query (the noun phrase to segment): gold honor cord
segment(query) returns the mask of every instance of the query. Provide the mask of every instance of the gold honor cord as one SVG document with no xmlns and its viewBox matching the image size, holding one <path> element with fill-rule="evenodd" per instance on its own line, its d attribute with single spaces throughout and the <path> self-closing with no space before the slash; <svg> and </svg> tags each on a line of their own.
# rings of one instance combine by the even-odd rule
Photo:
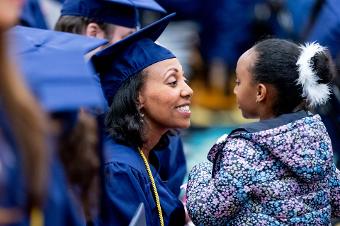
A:
<svg viewBox="0 0 340 226">
<path fill-rule="evenodd" d="M 151 172 L 149 164 L 145 156 L 140 148 L 138 148 L 140 154 L 143 160 L 149 177 L 152 185 L 152 189 L 154 194 L 157 208 L 160 221 L 160 225 L 163 226 L 164 226 L 164 222 L 159 197 L 155 183 L 154 179 Z"/>
<path fill-rule="evenodd" d="M 43 214 L 41 210 L 41 209 L 36 208 L 35 206 L 34 208 L 32 208 L 30 215 L 30 226 L 43 226 L 44 224 L 44 219 Z"/>
</svg>

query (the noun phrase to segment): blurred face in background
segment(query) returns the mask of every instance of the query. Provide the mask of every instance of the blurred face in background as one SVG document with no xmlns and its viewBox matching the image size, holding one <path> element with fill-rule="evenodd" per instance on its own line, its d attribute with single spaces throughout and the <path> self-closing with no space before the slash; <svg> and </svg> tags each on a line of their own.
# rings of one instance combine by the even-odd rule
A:
<svg viewBox="0 0 340 226">
<path fill-rule="evenodd" d="M 22 6 L 24 2 L 24 0 L 0 0 L 0 30 L 6 30 L 11 27 L 15 25 L 21 12 Z"/>
<path fill-rule="evenodd" d="M 107 32 L 108 34 L 107 38 L 110 42 L 110 44 L 113 44 L 123 39 L 129 35 L 135 32 L 136 30 L 135 28 L 123 27 L 124 26 L 115 25 L 111 25 L 111 29 Z"/>
<path fill-rule="evenodd" d="M 86 28 L 85 35 L 87 36 L 99 38 L 108 40 L 110 44 L 113 44 L 123 39 L 129 35 L 135 32 L 137 30 L 134 28 L 130 28 L 117 25 L 110 24 L 106 24 L 100 25 L 97 23 L 91 22 L 93 23 L 88 24 Z"/>
<path fill-rule="evenodd" d="M 88 24 L 86 28 L 85 29 L 84 35 L 88 36 L 102 39 L 106 39 L 109 43 L 106 45 L 99 47 L 96 49 L 87 54 L 87 58 L 89 58 L 98 51 L 103 49 L 110 45 L 111 45 L 123 39 L 129 35 L 135 32 L 137 30 L 134 28 L 124 27 L 122 26 L 110 24 L 105 24 L 101 26 L 98 24 L 93 22 L 89 24 Z"/>
</svg>

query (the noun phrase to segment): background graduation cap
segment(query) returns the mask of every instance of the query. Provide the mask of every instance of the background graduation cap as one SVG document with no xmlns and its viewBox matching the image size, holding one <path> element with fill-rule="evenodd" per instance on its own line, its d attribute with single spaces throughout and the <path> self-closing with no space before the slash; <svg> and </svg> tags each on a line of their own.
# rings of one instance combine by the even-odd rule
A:
<svg viewBox="0 0 340 226">
<path fill-rule="evenodd" d="M 46 46 L 62 49 L 67 49 L 69 50 L 74 49 L 83 51 L 83 53 L 87 53 L 92 50 L 100 46 L 105 45 L 109 42 L 104 39 L 100 39 L 79 35 L 63 32 L 54 31 L 27 27 L 21 26 L 16 26 L 9 32 L 15 33 L 13 37 L 18 39 L 15 44 L 16 45 L 20 46 L 20 48 L 25 48 L 30 47 L 30 44 L 22 45 L 19 43 L 23 40 L 24 42 L 27 41 L 36 45 L 37 46 L 48 45 Z"/>
<path fill-rule="evenodd" d="M 141 9 L 150 10 L 163 13 L 166 13 L 166 10 L 157 3 L 156 1 L 152 0 L 103 0 L 105 1 L 120 4 L 136 8 Z"/>
<path fill-rule="evenodd" d="M 134 76 L 145 68 L 153 64 L 166 59 L 175 58 L 175 56 L 167 49 L 154 43 L 162 33 L 169 23 L 171 19 L 175 16 L 175 12 L 153 23 L 130 35 L 124 39 L 114 44 L 95 54 L 91 59 L 96 71 L 99 75 L 101 85 L 109 105 L 111 105 L 114 96 L 122 84 L 130 77 Z"/>
<path fill-rule="evenodd" d="M 98 22 L 103 22 L 107 23 L 114 24 L 126 27 L 134 28 L 139 25 L 139 20 L 138 9 L 145 9 L 159 12 L 166 13 L 166 12 L 158 3 L 153 0 L 65 0 L 63 4 L 61 12 L 61 16 L 69 15 L 72 16 L 81 16 L 89 18 L 97 21 Z"/>
<path fill-rule="evenodd" d="M 84 53 L 89 49 L 93 49 L 106 43 L 105 41 L 67 33 L 27 28 L 17 26 L 10 30 L 9 34 L 16 41 L 15 48 L 12 52 L 18 61 L 25 80 L 45 110 L 49 112 L 60 112 L 77 110 L 81 107 L 105 109 L 106 104 L 99 84 L 96 80 L 92 69 L 89 64 L 85 62 Z M 79 45 L 79 43 L 86 43 L 86 45 Z"/>
</svg>

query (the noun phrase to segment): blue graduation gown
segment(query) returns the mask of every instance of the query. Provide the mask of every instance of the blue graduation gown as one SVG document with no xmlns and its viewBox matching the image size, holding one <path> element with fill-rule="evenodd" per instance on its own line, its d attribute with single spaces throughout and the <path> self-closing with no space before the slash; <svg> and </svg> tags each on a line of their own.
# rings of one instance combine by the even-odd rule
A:
<svg viewBox="0 0 340 226">
<path fill-rule="evenodd" d="M 169 145 L 166 147 L 160 149 L 156 149 L 154 153 L 155 153 L 159 160 L 160 167 L 158 172 L 161 178 L 166 184 L 171 191 L 178 197 L 180 193 L 180 187 L 183 183 L 183 181 L 186 175 L 187 171 L 186 159 L 184 154 L 183 145 L 181 138 L 178 134 L 168 136 L 169 140 Z"/>
<path fill-rule="evenodd" d="M 48 187 L 48 192 L 46 201 L 43 209 L 45 225 L 48 226 L 77 226 L 86 225 L 85 221 L 81 213 L 80 207 L 76 206 L 74 201 L 69 192 L 66 179 L 63 168 L 59 159 L 55 157 L 51 168 L 50 177 L 50 181 Z"/>
<path fill-rule="evenodd" d="M 143 202 L 145 206 L 146 221 L 148 225 L 156 226 L 160 224 L 156 204 L 154 200 L 151 184 L 143 161 L 138 151 L 128 146 L 120 144 L 109 138 L 105 140 L 104 149 L 104 178 L 105 190 L 103 202 L 104 210 L 101 214 L 100 218 L 97 223 L 100 225 L 105 225 L 124 226 L 128 225 L 140 203 Z M 156 185 L 163 213 L 164 222 L 166 226 L 174 225 L 178 226 L 183 225 L 185 216 L 183 205 L 160 178 L 154 165 L 157 165 L 157 161 L 152 162 L 158 158 L 151 151 L 150 156 L 152 164 L 150 166 Z"/>
</svg>

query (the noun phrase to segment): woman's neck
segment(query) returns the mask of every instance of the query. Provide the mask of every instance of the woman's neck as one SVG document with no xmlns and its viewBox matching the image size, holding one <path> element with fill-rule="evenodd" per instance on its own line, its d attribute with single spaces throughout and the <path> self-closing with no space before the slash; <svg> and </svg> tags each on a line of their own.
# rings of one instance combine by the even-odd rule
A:
<svg viewBox="0 0 340 226">
<path fill-rule="evenodd" d="M 144 134 L 145 143 L 143 145 L 142 149 L 143 153 L 147 159 L 149 159 L 149 155 L 153 148 L 157 145 L 160 140 L 162 136 L 166 131 L 162 132 L 161 132 L 158 130 L 149 127 L 144 130 L 146 130 Z"/>
</svg>

